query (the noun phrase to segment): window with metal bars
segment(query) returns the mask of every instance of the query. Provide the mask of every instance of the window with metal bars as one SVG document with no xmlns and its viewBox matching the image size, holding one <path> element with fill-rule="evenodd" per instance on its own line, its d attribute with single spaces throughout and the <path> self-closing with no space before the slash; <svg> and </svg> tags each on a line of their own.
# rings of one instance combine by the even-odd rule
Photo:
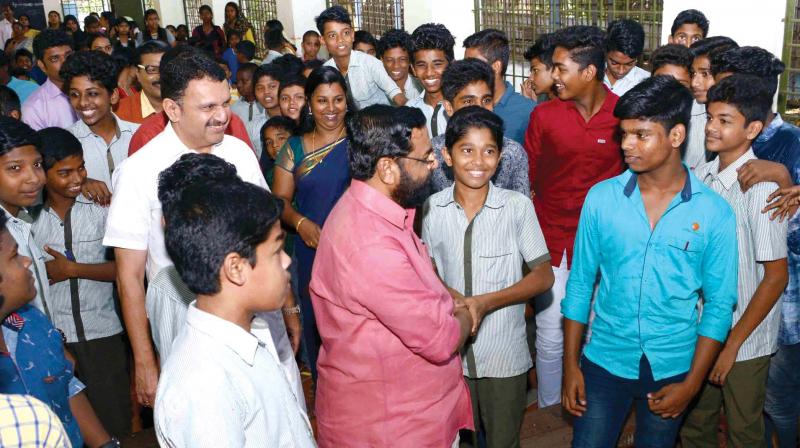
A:
<svg viewBox="0 0 800 448">
<path fill-rule="evenodd" d="M 143 12 L 148 10 L 151 9 L 155 9 L 157 10 L 154 0 L 142 0 L 142 2 Z"/>
<path fill-rule="evenodd" d="M 62 16 L 73 15 L 78 19 L 82 29 L 83 19 L 93 12 L 99 14 L 104 11 L 110 11 L 110 5 L 108 0 L 61 0 Z"/>
<path fill-rule="evenodd" d="M 185 23 L 188 28 L 190 36 L 196 26 L 201 25 L 202 22 L 199 16 L 199 7 L 203 4 L 201 0 L 182 0 L 183 2 L 185 17 Z M 215 23 L 220 24 L 224 22 L 224 17 L 222 18 L 215 18 Z"/>
<path fill-rule="evenodd" d="M 779 112 L 791 115 L 790 119 L 796 120 L 800 115 L 800 2 L 796 0 L 788 0 L 787 5 L 782 61 L 786 64 L 786 69 L 781 77 L 778 102 Z"/>
<path fill-rule="evenodd" d="M 351 16 L 355 30 L 366 30 L 378 38 L 386 31 L 394 28 L 403 29 L 404 25 L 404 6 L 402 0 L 327 0 L 328 6 L 339 5 L 347 9 Z"/>
<path fill-rule="evenodd" d="M 266 22 L 277 18 L 277 6 L 275 0 L 240 0 L 240 10 L 242 15 L 247 18 L 252 26 L 257 50 L 257 55 L 260 59 L 266 55 L 266 43 L 264 39 L 264 31 L 266 27 Z"/>
<path fill-rule="evenodd" d="M 635 20 L 642 24 L 645 32 L 645 49 L 640 65 L 646 66 L 653 50 L 659 46 L 662 23 L 663 0 L 475 0 L 475 24 L 476 30 L 492 28 L 505 32 L 510 42 L 511 52 L 506 78 L 519 90 L 521 84 L 528 75 L 530 62 L 524 60 L 524 52 L 540 35 L 573 25 L 593 25 L 605 29 L 610 21 L 626 18 Z"/>
</svg>

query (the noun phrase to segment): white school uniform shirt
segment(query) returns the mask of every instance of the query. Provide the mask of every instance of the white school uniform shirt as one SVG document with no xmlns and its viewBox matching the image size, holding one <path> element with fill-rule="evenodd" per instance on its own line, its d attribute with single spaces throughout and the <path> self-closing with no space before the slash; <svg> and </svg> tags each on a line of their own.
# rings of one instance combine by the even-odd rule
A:
<svg viewBox="0 0 800 448">
<path fill-rule="evenodd" d="M 446 130 L 448 118 L 444 106 L 444 101 L 440 102 L 434 107 L 431 106 L 424 101 L 425 93 L 424 88 L 421 93 L 416 97 L 410 100 L 407 104 L 408 107 L 414 107 L 420 109 L 423 113 L 426 119 L 426 128 L 431 139 L 432 139 L 440 135 L 444 135 Z M 433 124 L 434 114 L 436 118 L 436 125 L 434 129 L 434 122 Z"/>
<path fill-rule="evenodd" d="M 71 133 L 80 141 L 83 149 L 85 166 L 88 178 L 103 181 L 112 192 L 112 178 L 113 172 L 128 156 L 128 151 L 131 139 L 140 125 L 123 120 L 114 114 L 117 128 L 115 137 L 107 144 L 104 139 L 96 134 L 80 119 L 67 129 Z"/>
<path fill-rule="evenodd" d="M 156 397 L 154 420 L 157 436 L 161 446 L 172 447 L 315 447 L 311 426 L 305 411 L 303 395 L 292 387 L 291 380 L 282 369 L 269 332 L 255 322 L 249 332 L 235 324 L 198 309 L 194 302 L 188 307 L 186 323 L 175 341 L 172 354 L 162 370 Z"/>
<path fill-rule="evenodd" d="M 158 272 L 173 264 L 166 250 L 162 222 L 162 208 L 157 196 L 158 175 L 182 156 L 195 151 L 187 147 L 178 137 L 171 122 L 164 130 L 122 163 L 113 175 L 113 194 L 103 242 L 104 246 L 147 251 L 146 275 L 149 280 L 153 280 Z M 253 150 L 245 143 L 237 138 L 226 135 L 210 152 L 235 166 L 238 174 L 243 180 L 269 190 Z M 284 366 L 295 377 L 296 387 L 301 387 L 299 374 L 281 312 L 277 311 L 265 314 L 277 351 Z"/>
<path fill-rule="evenodd" d="M 608 75 L 604 73 L 604 83 L 612 92 L 621 97 L 627 92 L 645 79 L 649 78 L 651 74 L 645 70 L 635 65 L 622 79 L 618 80 L 612 85 Z"/>
</svg>

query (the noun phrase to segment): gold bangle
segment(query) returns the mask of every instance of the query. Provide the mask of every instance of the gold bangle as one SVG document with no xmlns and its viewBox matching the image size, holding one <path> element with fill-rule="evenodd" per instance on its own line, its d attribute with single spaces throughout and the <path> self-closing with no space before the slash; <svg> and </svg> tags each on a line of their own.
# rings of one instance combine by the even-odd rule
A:
<svg viewBox="0 0 800 448">
<path fill-rule="evenodd" d="M 301 217 L 303 218 L 299 219 L 297 223 L 296 224 L 295 229 L 299 234 L 299 228 L 302 223 L 308 218 L 305 217 Z"/>
</svg>

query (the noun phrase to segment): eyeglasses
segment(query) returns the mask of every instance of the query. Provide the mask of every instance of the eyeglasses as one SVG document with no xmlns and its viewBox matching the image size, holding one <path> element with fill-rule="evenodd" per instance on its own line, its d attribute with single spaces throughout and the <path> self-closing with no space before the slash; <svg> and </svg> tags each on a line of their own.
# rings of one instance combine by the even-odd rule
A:
<svg viewBox="0 0 800 448">
<path fill-rule="evenodd" d="M 423 158 L 418 158 L 407 156 L 397 156 L 394 158 L 398 158 L 412 160 L 417 162 L 424 163 L 429 167 L 427 168 L 432 168 L 436 162 L 432 149 L 428 154 L 427 158 L 421 159 Z"/>
<path fill-rule="evenodd" d="M 137 67 L 144 70 L 147 74 L 151 75 L 155 75 L 160 73 L 158 65 L 145 65 L 137 64 Z"/>
</svg>

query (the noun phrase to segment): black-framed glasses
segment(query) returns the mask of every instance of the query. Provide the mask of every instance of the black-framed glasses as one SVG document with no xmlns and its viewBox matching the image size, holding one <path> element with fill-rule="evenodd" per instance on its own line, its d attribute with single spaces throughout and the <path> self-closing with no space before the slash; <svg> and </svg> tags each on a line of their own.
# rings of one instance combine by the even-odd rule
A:
<svg viewBox="0 0 800 448">
<path fill-rule="evenodd" d="M 159 66 L 157 65 L 145 65 L 137 64 L 137 67 L 144 70 L 147 74 L 152 75 L 158 74 L 160 73 Z"/>
<path fill-rule="evenodd" d="M 398 158 L 412 160 L 417 162 L 424 163 L 429 167 L 427 168 L 432 168 L 436 161 L 434 154 L 432 149 L 430 149 L 427 158 L 418 158 L 407 156 L 397 156 L 394 158 Z"/>
</svg>

